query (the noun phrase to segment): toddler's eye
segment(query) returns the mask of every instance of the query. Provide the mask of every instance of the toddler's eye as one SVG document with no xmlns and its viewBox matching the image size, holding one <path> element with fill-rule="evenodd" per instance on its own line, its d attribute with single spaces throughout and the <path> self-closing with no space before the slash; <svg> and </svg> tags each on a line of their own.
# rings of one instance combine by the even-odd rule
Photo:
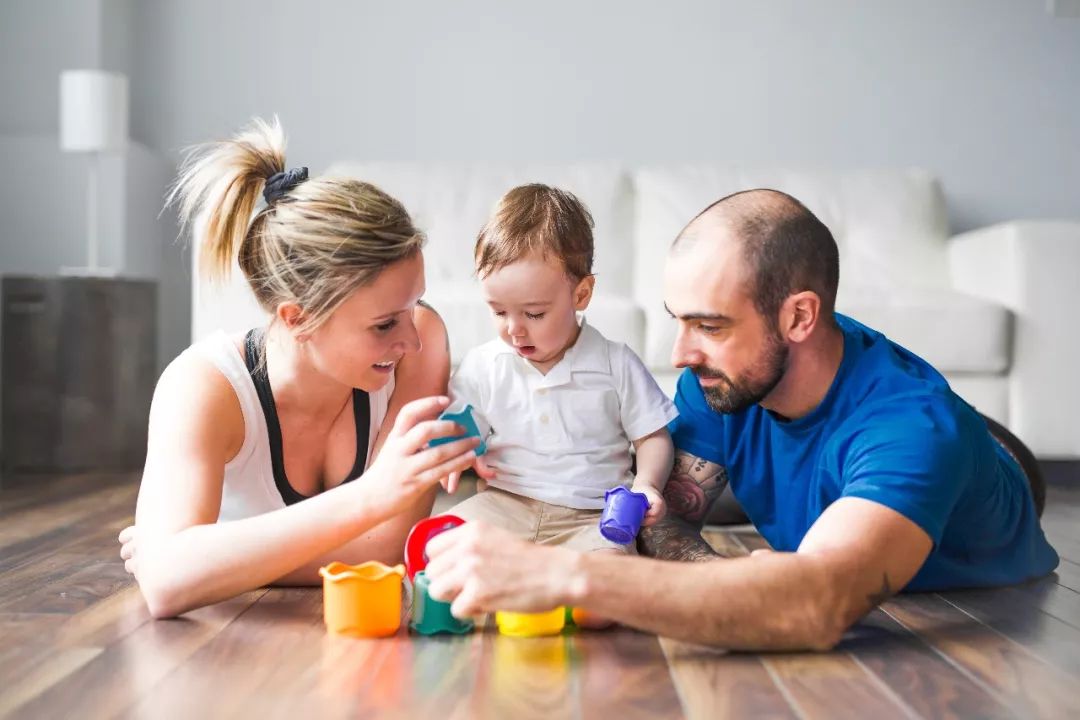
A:
<svg viewBox="0 0 1080 720">
<path fill-rule="evenodd" d="M 525 315 L 528 319 L 536 320 L 540 319 L 544 317 L 545 313 L 534 314 L 526 312 Z"/>
<path fill-rule="evenodd" d="M 506 311 L 498 311 L 492 310 L 493 314 L 497 317 L 502 317 L 506 315 Z"/>
</svg>

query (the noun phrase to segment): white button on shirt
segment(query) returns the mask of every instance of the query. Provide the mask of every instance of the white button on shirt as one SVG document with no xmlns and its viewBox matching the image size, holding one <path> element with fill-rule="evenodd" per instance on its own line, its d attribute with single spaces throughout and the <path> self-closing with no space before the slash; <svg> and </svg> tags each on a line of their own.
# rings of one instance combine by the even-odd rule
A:
<svg viewBox="0 0 1080 720">
<path fill-rule="evenodd" d="M 553 504 L 582 509 L 601 509 L 606 490 L 632 482 L 630 443 L 660 429 L 677 416 L 673 403 L 665 396 L 639 358 L 625 344 L 611 342 L 583 321 L 578 339 L 559 362 L 544 375 L 499 338 L 469 351 L 449 384 L 452 397 L 472 404 L 490 423 L 495 431 L 485 458 L 496 474 L 491 486 Z"/>
</svg>

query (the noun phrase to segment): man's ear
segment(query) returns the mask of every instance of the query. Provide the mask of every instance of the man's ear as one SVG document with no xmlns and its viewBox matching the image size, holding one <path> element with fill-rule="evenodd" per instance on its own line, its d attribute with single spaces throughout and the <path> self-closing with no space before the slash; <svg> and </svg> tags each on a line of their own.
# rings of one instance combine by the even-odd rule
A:
<svg viewBox="0 0 1080 720">
<path fill-rule="evenodd" d="M 783 303 L 780 313 L 780 325 L 781 335 L 787 340 L 798 343 L 806 340 L 813 332 L 820 321 L 821 305 L 821 300 L 817 293 L 808 290 L 790 295 Z"/>
<path fill-rule="evenodd" d="M 595 284 L 595 275 L 589 275 L 580 280 L 574 290 L 574 307 L 576 311 L 584 311 L 588 306 L 591 300 Z"/>
</svg>

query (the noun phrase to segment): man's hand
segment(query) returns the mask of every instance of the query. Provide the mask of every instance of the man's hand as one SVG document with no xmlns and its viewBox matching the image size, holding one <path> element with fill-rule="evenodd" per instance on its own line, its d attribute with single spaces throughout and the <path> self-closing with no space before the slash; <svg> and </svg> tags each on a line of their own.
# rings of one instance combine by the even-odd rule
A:
<svg viewBox="0 0 1080 720">
<path fill-rule="evenodd" d="M 527 612 L 546 611 L 563 604 L 572 604 L 576 589 L 583 585 L 578 565 L 579 553 L 563 548 L 534 545 L 499 529 L 473 522 L 442 533 L 431 539 L 426 547 L 429 558 L 425 573 L 430 580 L 429 593 L 435 599 L 450 602 L 453 616 L 463 618 L 500 610 Z"/>
</svg>

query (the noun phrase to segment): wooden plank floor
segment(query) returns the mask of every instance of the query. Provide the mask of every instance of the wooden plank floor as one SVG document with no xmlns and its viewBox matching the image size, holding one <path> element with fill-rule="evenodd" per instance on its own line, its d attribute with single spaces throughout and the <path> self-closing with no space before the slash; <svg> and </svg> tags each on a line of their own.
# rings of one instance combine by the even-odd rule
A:
<svg viewBox="0 0 1080 720">
<path fill-rule="evenodd" d="M 1080 484 L 1051 486 L 1044 527 L 1064 558 L 1058 574 L 1027 585 L 997 590 L 899 596 L 871 614 L 832 653 L 728 654 L 622 629 L 533 640 L 507 639 L 488 629 L 460 638 L 419 638 L 402 633 L 386 641 L 328 637 L 321 624 L 321 592 L 317 589 L 262 589 L 171 621 L 153 621 L 119 561 L 116 533 L 131 521 L 137 486 L 131 476 L 82 476 L 57 478 L 0 492 L 0 717 L 308 717 L 591 718 L 711 718 L 734 717 L 825 718 L 1080 718 Z M 711 531 L 710 540 L 727 554 L 742 554 L 763 543 L 748 527 Z"/>
</svg>

